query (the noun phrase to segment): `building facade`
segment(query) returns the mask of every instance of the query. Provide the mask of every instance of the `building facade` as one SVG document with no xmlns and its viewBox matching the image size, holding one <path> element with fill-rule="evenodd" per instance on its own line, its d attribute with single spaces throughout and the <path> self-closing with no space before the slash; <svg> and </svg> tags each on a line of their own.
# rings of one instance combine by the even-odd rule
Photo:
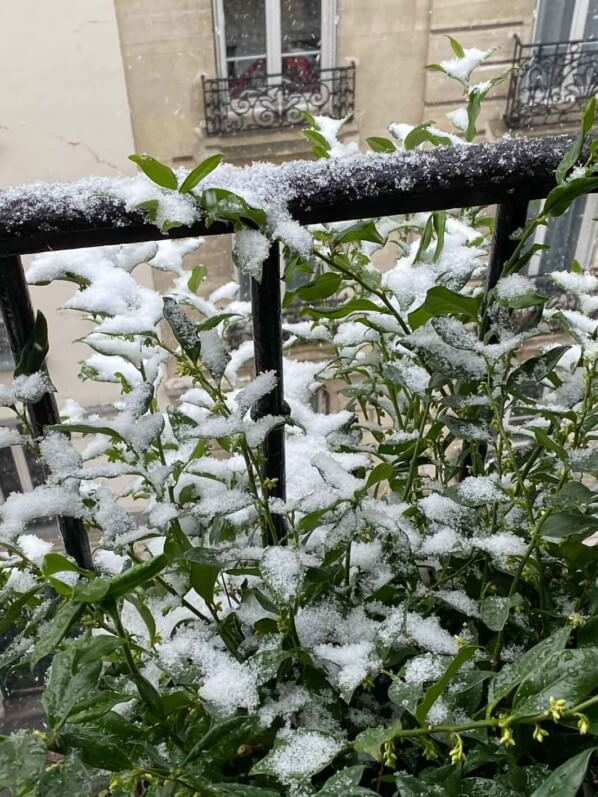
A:
<svg viewBox="0 0 598 797">
<path fill-rule="evenodd" d="M 456 37 L 463 46 L 494 50 L 477 73 L 480 82 L 493 78 L 517 61 L 518 70 L 491 93 L 478 121 L 478 139 L 493 140 L 502 135 L 543 134 L 574 129 L 584 99 L 598 91 L 598 0 L 273 0 L 90 0 L 75 4 L 62 0 L 49 4 L 23 0 L 0 9 L 0 21 L 12 32 L 0 54 L 7 91 L 0 127 L 0 187 L 22 182 L 133 173 L 128 154 L 145 151 L 173 166 L 191 167 L 210 153 L 222 152 L 227 161 L 242 164 L 256 160 L 280 161 L 311 156 L 310 145 L 302 134 L 302 110 L 338 115 L 351 114 L 343 135 L 365 147 L 368 136 L 384 135 L 390 122 L 429 123 L 449 130 L 446 114 L 462 102 L 459 84 L 424 66 L 452 57 L 448 36 Z M 72 287 L 54 285 L 32 290 L 34 303 L 49 317 L 51 337 L 49 367 L 61 400 L 73 395 L 86 407 L 107 404 L 117 397 L 116 385 L 78 382 L 78 362 L 87 350 L 72 341 L 86 332 L 86 324 L 70 312 L 57 309 Z M 597 197 L 582 200 L 546 234 L 554 249 L 533 261 L 530 272 L 540 274 L 567 265 L 574 256 L 586 264 L 591 261 L 596 237 Z M 199 252 L 208 267 L 207 292 L 234 276 L 230 237 L 210 238 Z M 16 451 L 10 477 L 0 491 L 31 488 L 35 480 Z M 12 362 L 0 335 L 0 378 L 10 378 Z M 166 288 L 168 275 L 147 275 L 146 279 Z"/>
</svg>

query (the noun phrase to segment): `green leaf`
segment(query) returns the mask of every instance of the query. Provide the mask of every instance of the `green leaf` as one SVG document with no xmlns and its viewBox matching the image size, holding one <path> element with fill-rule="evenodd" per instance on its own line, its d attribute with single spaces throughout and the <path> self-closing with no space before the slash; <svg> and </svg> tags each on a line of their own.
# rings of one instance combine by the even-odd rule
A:
<svg viewBox="0 0 598 797">
<path fill-rule="evenodd" d="M 598 686 L 598 649 L 589 647 L 581 649 L 567 649 L 553 655 L 542 663 L 535 666 L 518 688 L 513 701 L 513 716 L 520 717 L 532 715 L 547 710 L 551 697 L 565 700 L 568 706 L 573 706 L 581 701 Z"/>
<path fill-rule="evenodd" d="M 402 728 L 402 723 L 398 720 L 390 726 L 386 727 L 379 726 L 365 730 L 358 734 L 353 743 L 354 750 L 359 753 L 364 753 L 379 762 L 382 762 L 382 748 L 385 743 L 393 740 L 397 734 Z"/>
<path fill-rule="evenodd" d="M 163 316 L 171 328 L 176 339 L 184 353 L 195 363 L 199 357 L 201 352 L 201 345 L 195 323 L 189 317 L 175 300 L 170 297 L 164 297 L 163 302 Z"/>
<path fill-rule="evenodd" d="M 579 513 L 563 511 L 548 515 L 540 525 L 540 534 L 545 538 L 561 539 L 576 534 L 589 534 L 598 529 L 598 517 L 595 515 L 584 515 Z"/>
<path fill-rule="evenodd" d="M 424 304 L 425 308 L 431 316 L 436 316 L 453 315 L 466 316 L 468 320 L 476 320 L 478 316 L 481 303 L 481 297 L 470 297 L 454 292 L 443 286 L 435 286 L 428 291 Z"/>
<path fill-rule="evenodd" d="M 510 599 L 497 596 L 487 596 L 481 601 L 480 608 L 480 613 L 481 619 L 490 630 L 497 632 L 502 630 L 507 622 L 511 606 Z"/>
<path fill-rule="evenodd" d="M 410 775 L 399 773 L 394 776 L 398 791 L 398 797 L 456 797 L 456 792 L 451 790 L 450 793 L 444 786 L 433 784 L 425 783 Z"/>
<path fill-rule="evenodd" d="M 167 189 L 176 190 L 178 186 L 177 179 L 171 168 L 150 156 L 146 154 L 139 155 L 134 154 L 128 157 L 132 162 L 136 163 L 149 179 L 158 185 Z"/>
<path fill-rule="evenodd" d="M 466 141 L 471 142 L 474 140 L 477 132 L 476 124 L 481 111 L 481 103 L 483 99 L 483 94 L 474 88 L 469 91 L 468 96 L 467 114 L 468 120 L 468 125 L 465 132 L 465 137 Z"/>
<path fill-rule="evenodd" d="M 267 222 L 267 217 L 264 210 L 250 206 L 243 198 L 226 189 L 218 188 L 211 188 L 204 191 L 202 195 L 201 203 L 210 219 L 230 223 L 249 222 L 254 228 L 264 228 Z"/>
<path fill-rule="evenodd" d="M 302 301 L 314 301 L 328 298 L 337 292 L 342 282 L 342 275 L 332 272 L 324 272 L 312 282 L 297 289 L 296 294 Z"/>
<path fill-rule="evenodd" d="M 72 600 L 76 603 L 82 604 L 91 603 L 98 603 L 102 601 L 108 592 L 110 585 L 110 579 L 107 577 L 96 577 L 86 581 L 81 581 L 75 585 L 72 595 Z"/>
<path fill-rule="evenodd" d="M 382 462 L 375 466 L 369 475 L 366 485 L 366 489 L 368 489 L 374 485 L 382 481 L 390 480 L 394 473 L 394 468 L 390 463 Z"/>
<path fill-rule="evenodd" d="M 59 572 L 69 571 L 72 572 L 83 573 L 87 572 L 78 567 L 75 563 L 63 555 L 51 552 L 47 554 L 44 558 L 42 567 L 42 571 L 45 576 L 49 576 Z"/>
<path fill-rule="evenodd" d="M 314 154 L 318 157 L 328 157 L 330 150 L 330 144 L 322 134 L 318 130 L 310 129 L 305 129 L 302 131 L 304 136 L 313 146 Z"/>
<path fill-rule="evenodd" d="M 561 358 L 570 348 L 570 346 L 556 346 L 545 353 L 536 357 L 530 358 L 512 372 L 507 379 L 507 389 L 516 394 L 529 389 L 534 388 L 553 371 Z"/>
<path fill-rule="evenodd" d="M 223 154 L 218 153 L 208 157 L 192 170 L 187 176 L 180 187 L 179 192 L 184 194 L 190 192 L 199 182 L 216 169 L 223 159 Z"/>
<path fill-rule="evenodd" d="M 547 432 L 540 428 L 536 427 L 532 427 L 533 432 L 539 445 L 543 447 L 548 451 L 551 451 L 557 455 L 561 460 L 565 461 L 567 458 L 566 452 L 562 446 L 555 442 Z"/>
<path fill-rule="evenodd" d="M 579 507 L 594 500 L 595 494 L 587 487 L 583 483 L 570 480 L 566 482 L 561 489 L 548 498 L 548 503 L 551 508 L 560 509 L 565 509 L 571 507 Z"/>
<path fill-rule="evenodd" d="M 46 770 L 40 780 L 35 793 L 37 797 L 95 797 L 108 788 L 109 778 L 105 773 L 101 773 L 89 768 L 79 760 L 76 754 L 71 754 L 54 766 Z"/>
<path fill-rule="evenodd" d="M 414 149 L 421 144 L 425 142 L 431 143 L 435 146 L 443 145 L 448 146 L 452 146 L 452 140 L 447 136 L 432 133 L 429 129 L 431 123 L 426 123 L 414 127 L 404 139 L 403 144 L 405 150 L 409 151 Z M 430 68 L 434 65 L 431 65 L 427 68 Z"/>
<path fill-rule="evenodd" d="M 373 136 L 366 139 L 368 145 L 370 146 L 371 150 L 377 153 L 393 153 L 397 151 L 394 142 L 384 137 Z"/>
<path fill-rule="evenodd" d="M 449 40 L 452 48 L 454 52 L 458 58 L 465 58 L 465 52 L 463 47 L 458 40 L 453 37 L 449 35 L 447 37 Z"/>
<path fill-rule="evenodd" d="M 70 601 L 63 604 L 49 623 L 43 627 L 30 659 L 32 669 L 43 658 L 53 652 L 74 623 L 79 619 L 84 609 L 84 605 Z"/>
<path fill-rule="evenodd" d="M 571 758 L 555 770 L 533 793 L 530 797 L 576 797 L 583 782 L 590 759 L 597 748 L 592 747 Z"/>
<path fill-rule="evenodd" d="M 556 180 L 558 184 L 562 184 L 570 170 L 577 164 L 581 157 L 586 137 L 593 126 L 596 112 L 596 97 L 592 97 L 587 104 L 584 111 L 581 128 L 574 142 L 564 156 L 559 164 L 555 173 Z"/>
<path fill-rule="evenodd" d="M 29 375 L 38 372 L 42 367 L 49 349 L 47 322 L 45 316 L 39 311 L 37 311 L 33 327 L 24 345 L 22 350 L 14 372 L 15 377 L 22 375 Z"/>
<path fill-rule="evenodd" d="M 598 189 L 598 177 L 579 177 L 570 180 L 558 186 L 551 191 L 546 199 L 543 209 L 543 213 L 556 217 L 562 215 L 576 198 L 585 194 L 592 193 Z"/>
<path fill-rule="evenodd" d="M 423 692 L 423 685 L 420 683 L 408 683 L 394 678 L 388 690 L 388 697 L 394 704 L 407 711 L 414 716 L 418 705 L 421 700 Z"/>
<path fill-rule="evenodd" d="M 208 273 L 208 268 L 204 265 L 198 265 L 193 268 L 190 276 L 187 283 L 187 287 L 192 293 L 196 293 L 201 283 Z"/>
<path fill-rule="evenodd" d="M 25 790 L 29 791 L 38 781 L 44 769 L 48 751 L 42 739 L 33 734 L 20 734 L 6 737 L 0 737 L 0 789 L 9 788 L 15 797 L 19 797 Z"/>
<path fill-rule="evenodd" d="M 446 224 L 447 215 L 445 211 L 434 211 L 432 215 L 434 231 L 437 239 L 437 243 L 433 258 L 434 263 L 438 261 L 442 253 L 444 247 Z"/>
<path fill-rule="evenodd" d="M 516 686 L 537 668 L 541 666 L 555 654 L 561 651 L 566 647 L 571 631 L 571 626 L 564 626 L 534 646 L 514 662 L 504 665 L 490 686 L 489 700 L 493 707 Z"/>
<path fill-rule="evenodd" d="M 144 740 L 145 730 L 138 725 L 128 721 L 114 712 L 110 712 L 92 723 L 83 723 L 73 726 L 65 725 L 58 738 L 60 752 L 67 753 L 72 749 L 79 751 L 82 760 L 90 766 L 116 772 L 128 769 L 142 756 L 147 756 L 147 744 Z"/>
<path fill-rule="evenodd" d="M 457 674 L 463 665 L 475 655 L 477 648 L 472 645 L 464 645 L 452 660 L 439 680 L 427 689 L 421 702 L 417 708 L 415 714 L 417 720 L 421 726 L 425 724 L 427 715 L 434 704 Z"/>
<path fill-rule="evenodd" d="M 318 793 L 318 797 L 357 797 L 361 795 L 375 795 L 376 793 L 366 788 L 359 786 L 366 768 L 360 765 L 343 768 L 330 777 L 324 784 Z"/>
<path fill-rule="evenodd" d="M 63 649 L 54 656 L 47 685 L 42 698 L 42 702 L 50 727 L 54 730 L 58 729 L 73 713 L 82 712 L 79 721 L 86 721 L 85 717 L 94 718 L 108 712 L 114 703 L 127 701 L 127 697 L 118 694 L 118 699 L 113 699 L 115 692 L 109 692 L 107 697 L 96 689 L 105 658 L 121 648 L 120 640 L 113 637 L 97 636 L 86 636 L 73 640 L 69 640 Z"/>
<path fill-rule="evenodd" d="M 324 317 L 332 319 L 339 319 L 355 313 L 366 311 L 371 311 L 385 313 L 385 309 L 380 307 L 373 302 L 367 299 L 354 298 L 339 307 L 329 309 L 325 308 L 304 308 L 303 314 L 315 317 Z"/>
<path fill-rule="evenodd" d="M 369 221 L 360 221 L 338 234 L 335 238 L 335 244 L 342 244 L 357 241 L 367 241 L 381 245 L 384 245 L 384 240 L 378 231 L 374 222 L 371 220 Z"/>
<path fill-rule="evenodd" d="M 542 305 L 547 301 L 548 297 L 545 296 L 534 290 L 530 290 L 523 294 L 519 294 L 511 297 L 497 297 L 498 302 L 502 305 L 514 309 L 522 309 Z"/>
<path fill-rule="evenodd" d="M 193 563 L 191 566 L 190 573 L 190 581 L 192 586 L 199 595 L 209 604 L 213 604 L 215 586 L 221 569 L 220 565 L 206 565 Z"/>
<path fill-rule="evenodd" d="M 145 582 L 151 580 L 163 570 L 167 565 L 169 560 L 165 554 L 162 554 L 140 564 L 135 565 L 126 570 L 122 573 L 110 579 L 109 586 L 106 597 L 112 600 L 116 600 Z"/>
<path fill-rule="evenodd" d="M 3 605 L 3 613 L 0 619 L 0 634 L 4 634 L 8 629 L 15 625 L 16 621 L 22 617 L 24 609 L 27 605 L 30 599 L 37 593 L 41 586 L 41 584 L 33 589 L 20 595 L 8 605 Z"/>
</svg>

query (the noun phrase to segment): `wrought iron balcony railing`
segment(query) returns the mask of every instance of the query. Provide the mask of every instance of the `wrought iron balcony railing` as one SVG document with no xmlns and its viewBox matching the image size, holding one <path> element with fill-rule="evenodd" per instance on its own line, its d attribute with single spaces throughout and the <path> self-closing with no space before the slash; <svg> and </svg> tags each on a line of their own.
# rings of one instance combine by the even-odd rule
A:
<svg viewBox="0 0 598 797">
<path fill-rule="evenodd" d="M 493 245 L 489 261 L 486 290 L 495 287 L 503 265 L 517 245 L 512 233 L 525 223 L 529 200 L 545 198 L 554 185 L 554 171 L 571 142 L 566 136 L 525 139 L 505 139 L 494 144 L 473 144 L 464 155 L 462 148 L 444 147 L 428 152 L 374 156 L 366 154 L 352 158 L 349 170 L 343 159 L 307 161 L 299 171 L 294 163 L 271 167 L 272 188 L 289 196 L 289 211 L 300 224 L 312 224 L 498 203 Z M 146 221 L 141 211 L 127 210 L 121 200 L 99 193 L 90 193 L 84 182 L 39 191 L 39 186 L 15 188 L 0 194 L 0 310 L 16 362 L 19 358 L 35 320 L 20 255 L 44 251 L 162 239 L 159 229 Z M 277 373 L 277 388 L 263 397 L 255 407 L 257 417 L 286 414 L 282 365 L 283 337 L 281 319 L 280 260 L 279 243 L 273 243 L 260 282 L 252 279 L 251 292 L 256 373 L 273 370 Z M 285 499 L 285 427 L 271 430 L 264 444 L 264 476 L 274 484 L 270 495 Z M 63 516 L 59 522 L 66 549 L 82 567 L 92 568 L 90 545 L 80 520 Z M 29 409 L 30 423 L 35 433 L 40 435 L 44 426 L 60 420 L 53 394 L 47 394 Z M 171 229 L 168 238 L 229 234 L 232 227 L 220 222 L 208 227 L 201 221 L 191 226 Z M 241 172 L 248 185 L 256 178 L 249 167 Z M 259 166 L 259 179 L 263 178 L 263 165 Z"/>
<path fill-rule="evenodd" d="M 511 75 L 505 120 L 510 128 L 517 129 L 575 123 L 584 104 L 598 92 L 598 40 L 581 40 L 560 42 L 525 44 L 516 36 L 513 63 L 514 68 Z"/>
<path fill-rule="evenodd" d="M 207 135 L 234 135 L 245 131 L 284 128 L 299 125 L 304 122 L 302 111 L 342 118 L 352 112 L 354 107 L 355 79 L 355 65 L 320 70 L 309 65 L 305 70 L 287 70 L 285 74 L 269 75 L 262 72 L 251 74 L 248 69 L 244 75 L 233 78 L 203 79 L 203 90 Z"/>
</svg>

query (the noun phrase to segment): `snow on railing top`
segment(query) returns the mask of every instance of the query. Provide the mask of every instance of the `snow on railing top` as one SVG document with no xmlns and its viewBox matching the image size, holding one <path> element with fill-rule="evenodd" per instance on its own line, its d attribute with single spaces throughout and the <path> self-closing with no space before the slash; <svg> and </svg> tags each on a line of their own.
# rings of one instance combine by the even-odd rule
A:
<svg viewBox="0 0 598 797">
<path fill-rule="evenodd" d="M 266 209 L 270 220 L 290 216 L 300 224 L 318 223 L 503 202 L 515 193 L 529 199 L 544 197 L 554 185 L 553 173 L 571 141 L 566 136 L 524 139 L 503 139 L 496 143 L 486 143 L 393 154 L 361 154 L 332 160 L 292 161 L 281 164 L 258 163 L 244 167 L 222 164 L 200 184 L 200 188 L 219 187 L 238 193 L 253 205 Z M 169 238 L 231 232 L 225 224 L 213 224 L 208 231 L 202 222 L 200 208 L 191 197 L 158 188 L 142 175 L 131 177 L 90 177 L 71 183 L 39 183 L 14 187 L 0 193 L 0 254 L 21 254 L 45 250 L 159 239 L 162 233 L 134 206 L 157 197 L 174 218 L 187 225 L 169 231 Z"/>
</svg>

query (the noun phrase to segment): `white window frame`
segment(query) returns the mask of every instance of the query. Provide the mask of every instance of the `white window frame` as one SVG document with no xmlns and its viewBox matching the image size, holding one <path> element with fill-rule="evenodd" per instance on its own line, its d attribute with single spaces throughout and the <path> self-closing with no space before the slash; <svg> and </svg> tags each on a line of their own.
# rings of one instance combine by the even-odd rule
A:
<svg viewBox="0 0 598 797">
<path fill-rule="evenodd" d="M 265 0 L 266 14 L 266 53 L 267 71 L 269 75 L 279 75 L 282 71 L 282 55 L 281 42 L 282 38 L 281 23 L 281 5 L 280 0 Z M 337 6 L 338 0 L 321 0 L 321 16 L 320 63 L 321 69 L 329 69 L 334 67 L 336 63 L 336 34 L 338 21 Z M 226 51 L 226 39 L 224 5 L 223 0 L 212 0 L 215 37 L 216 61 L 217 70 L 219 78 L 228 78 Z"/>
</svg>

